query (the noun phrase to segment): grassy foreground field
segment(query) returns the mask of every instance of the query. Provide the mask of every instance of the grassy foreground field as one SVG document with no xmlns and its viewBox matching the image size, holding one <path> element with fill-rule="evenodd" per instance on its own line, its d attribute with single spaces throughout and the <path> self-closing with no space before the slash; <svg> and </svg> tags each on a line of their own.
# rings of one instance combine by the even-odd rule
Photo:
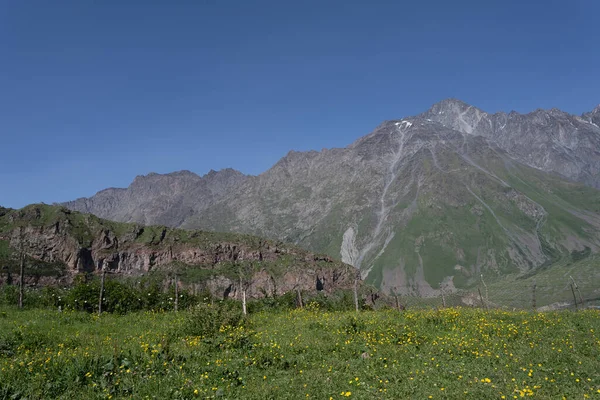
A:
<svg viewBox="0 0 600 400">
<path fill-rule="evenodd" d="M 329 399 L 353 398 L 426 399 L 507 399 L 527 397 L 550 399 L 600 398 L 600 313 L 595 311 L 540 313 L 452 309 L 402 312 L 394 311 L 329 313 L 313 309 L 251 315 L 246 321 L 237 319 L 231 310 L 217 310 L 218 306 L 206 305 L 195 311 L 98 316 L 84 313 L 31 310 L 0 309 L 0 399 L 66 398 L 71 399 L 111 398 L 154 398 L 295 399 L 306 398 Z M 225 321 L 228 325 L 220 327 L 214 320 Z"/>
</svg>

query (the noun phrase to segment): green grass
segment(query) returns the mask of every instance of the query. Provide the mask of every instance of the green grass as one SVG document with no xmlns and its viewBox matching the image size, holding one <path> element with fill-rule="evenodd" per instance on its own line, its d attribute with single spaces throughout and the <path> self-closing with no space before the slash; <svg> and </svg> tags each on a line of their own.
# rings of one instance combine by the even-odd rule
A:
<svg viewBox="0 0 600 400">
<path fill-rule="evenodd" d="M 508 399 L 532 396 L 536 398 L 589 398 L 600 396 L 600 380 L 597 361 L 600 356 L 600 314 L 596 311 L 539 313 L 454 309 L 398 312 L 394 311 L 328 313 L 314 309 L 277 313 L 258 313 L 239 325 L 229 317 L 231 324 L 219 328 L 201 315 L 218 316 L 210 306 L 204 306 L 202 312 L 138 313 L 121 316 L 35 310 L 19 311 L 5 308 L 0 310 L 0 398 L 163 398 L 288 399 L 311 398 L 324 399 L 359 398 Z"/>
<path fill-rule="evenodd" d="M 580 259 L 576 252 L 574 257 L 564 258 L 534 274 L 510 274 L 500 279 L 493 279 L 486 275 L 488 285 L 490 302 L 498 306 L 522 308 L 532 308 L 532 290 L 534 283 L 536 286 L 536 304 L 538 308 L 556 303 L 574 303 L 573 296 L 570 286 L 572 277 L 578 286 L 582 297 L 591 304 L 600 304 L 600 256 L 590 254 Z M 575 293 L 579 300 L 579 293 Z M 584 250 L 581 254 L 587 254 Z"/>
</svg>

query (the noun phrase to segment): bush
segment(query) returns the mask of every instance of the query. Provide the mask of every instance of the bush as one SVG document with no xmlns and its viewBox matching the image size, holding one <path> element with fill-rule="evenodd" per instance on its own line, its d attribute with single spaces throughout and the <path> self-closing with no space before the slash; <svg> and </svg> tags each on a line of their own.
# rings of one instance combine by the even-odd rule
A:
<svg viewBox="0 0 600 400">
<path fill-rule="evenodd" d="M 66 294 L 64 290 L 50 286 L 46 286 L 41 291 L 41 301 L 40 305 L 45 307 L 56 308 L 60 307 L 64 309 L 65 303 L 65 298 L 64 300 Z"/>
<path fill-rule="evenodd" d="M 109 280 L 105 282 L 105 288 L 103 300 L 103 311 L 112 312 L 123 314 L 129 312 L 141 310 L 143 307 L 143 303 L 141 299 L 141 295 L 139 291 L 126 285 L 113 280 Z"/>
<path fill-rule="evenodd" d="M 98 312 L 98 306 L 101 282 L 97 277 L 90 275 L 77 275 L 71 288 L 62 288 L 51 286 L 40 288 L 34 288 L 26 287 L 24 295 L 24 308 L 38 308 L 69 309 L 91 313 Z M 103 312 L 125 313 L 142 310 L 163 311 L 174 310 L 175 295 L 173 286 L 168 292 L 164 292 L 162 286 L 157 282 L 151 282 L 147 286 L 138 288 L 129 283 L 112 279 L 106 279 L 105 283 L 102 307 Z M 19 287 L 15 285 L 2 285 L 0 289 L 0 305 L 14 306 L 18 305 Z M 180 311 L 196 304 L 201 296 L 195 296 L 183 290 L 179 290 L 178 307 Z"/>
<path fill-rule="evenodd" d="M 248 301 L 247 305 L 248 313 L 252 314 L 257 313 L 263 311 L 285 311 L 290 310 L 296 308 L 297 295 L 294 291 L 290 291 L 280 296 L 274 297 L 266 297 L 259 299 L 255 299 Z"/>
<path fill-rule="evenodd" d="M 5 285 L 0 288 L 0 305 L 16 306 L 18 304 L 19 292 L 19 287 L 16 285 Z M 23 302 L 24 307 L 37 307 L 45 305 L 43 297 L 41 290 L 25 287 L 24 293 Z"/>
<path fill-rule="evenodd" d="M 222 327 L 234 327 L 241 326 L 244 320 L 240 304 L 233 301 L 221 301 L 213 305 L 204 303 L 200 303 L 186 312 L 183 323 L 177 329 L 176 336 L 211 336 L 217 334 Z"/>
<path fill-rule="evenodd" d="M 0 289 L 0 305 L 7 305 L 14 306 L 18 304 L 18 286 L 12 285 L 3 285 Z"/>
<path fill-rule="evenodd" d="M 143 309 L 144 303 L 141 298 L 141 294 L 135 289 L 119 282 L 111 280 L 106 280 L 105 283 L 102 307 L 103 311 L 120 313 L 122 314 Z M 85 283 L 79 283 L 67 292 L 64 301 L 65 306 L 71 309 L 89 312 L 97 312 L 100 292 L 100 281 L 95 280 Z M 60 305 L 62 304 L 62 297 L 59 301 Z"/>
<path fill-rule="evenodd" d="M 329 311 L 350 311 L 355 310 L 354 298 L 352 290 L 340 290 L 338 291 L 327 295 L 323 293 L 319 293 L 313 297 L 307 298 L 307 302 L 313 302 L 319 305 L 319 309 Z M 365 300 L 361 299 L 360 300 L 361 309 Z"/>
<path fill-rule="evenodd" d="M 98 312 L 98 303 L 100 287 L 99 282 L 92 282 L 88 283 L 79 283 L 66 292 L 65 304 L 67 308 L 75 310 L 90 312 Z"/>
</svg>

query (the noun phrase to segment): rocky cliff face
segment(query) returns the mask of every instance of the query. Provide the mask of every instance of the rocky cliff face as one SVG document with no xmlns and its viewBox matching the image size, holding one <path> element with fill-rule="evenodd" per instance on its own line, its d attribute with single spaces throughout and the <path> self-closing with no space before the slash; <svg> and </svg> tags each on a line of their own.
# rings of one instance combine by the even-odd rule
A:
<svg viewBox="0 0 600 400">
<path fill-rule="evenodd" d="M 54 280 L 69 283 L 75 274 L 83 272 L 97 273 L 103 269 L 118 275 L 140 275 L 155 271 L 172 272 L 176 271 L 185 277 L 191 270 L 204 272 L 205 279 L 188 279 L 188 284 L 207 286 L 217 294 L 235 294 L 241 278 L 248 287 L 248 295 L 256 297 L 281 294 L 294 289 L 331 291 L 342 288 L 350 288 L 354 283 L 354 269 L 326 256 L 319 256 L 285 244 L 248 236 L 199 232 L 184 232 L 164 227 L 143 227 L 138 225 L 116 224 L 91 216 L 74 213 L 62 208 L 39 205 L 34 205 L 21 210 L 7 211 L 0 219 L 0 241 L 8 243 L 15 253 L 21 248 L 31 259 L 44 263 L 64 265 L 62 273 Z M 51 277 L 44 277 L 44 283 L 52 283 Z"/>
<path fill-rule="evenodd" d="M 195 210 L 184 219 L 170 222 L 181 227 L 247 233 L 285 240 L 315 251 L 324 252 L 360 269 L 364 278 L 385 291 L 435 296 L 443 286 L 447 291 L 474 284 L 482 273 L 494 280 L 508 273 L 529 273 L 586 248 L 600 250 L 600 193 L 594 188 L 598 186 L 600 131 L 596 124 L 599 109 L 578 118 L 556 110 L 538 111 L 528 114 L 489 114 L 456 100 L 448 100 L 437 104 L 422 115 L 384 122 L 372 132 L 343 149 L 289 153 L 264 174 L 239 181 L 210 203 L 198 201 Z"/>
</svg>

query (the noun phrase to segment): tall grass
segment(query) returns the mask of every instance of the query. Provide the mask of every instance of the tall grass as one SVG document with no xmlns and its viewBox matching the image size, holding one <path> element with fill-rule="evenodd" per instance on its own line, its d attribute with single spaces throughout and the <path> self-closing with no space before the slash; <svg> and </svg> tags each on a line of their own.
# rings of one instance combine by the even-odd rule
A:
<svg viewBox="0 0 600 400">
<path fill-rule="evenodd" d="M 600 395 L 598 364 L 600 357 L 600 314 L 596 311 L 540 313 L 454 309 L 419 311 L 329 312 L 321 310 L 314 303 L 303 310 L 261 313 L 242 319 L 238 304 L 205 304 L 183 312 L 148 312 L 98 315 L 72 311 L 0 309 L 0 399 L 37 398 L 245 398 L 249 399 L 344 398 L 516 398 L 581 398 Z"/>
</svg>

